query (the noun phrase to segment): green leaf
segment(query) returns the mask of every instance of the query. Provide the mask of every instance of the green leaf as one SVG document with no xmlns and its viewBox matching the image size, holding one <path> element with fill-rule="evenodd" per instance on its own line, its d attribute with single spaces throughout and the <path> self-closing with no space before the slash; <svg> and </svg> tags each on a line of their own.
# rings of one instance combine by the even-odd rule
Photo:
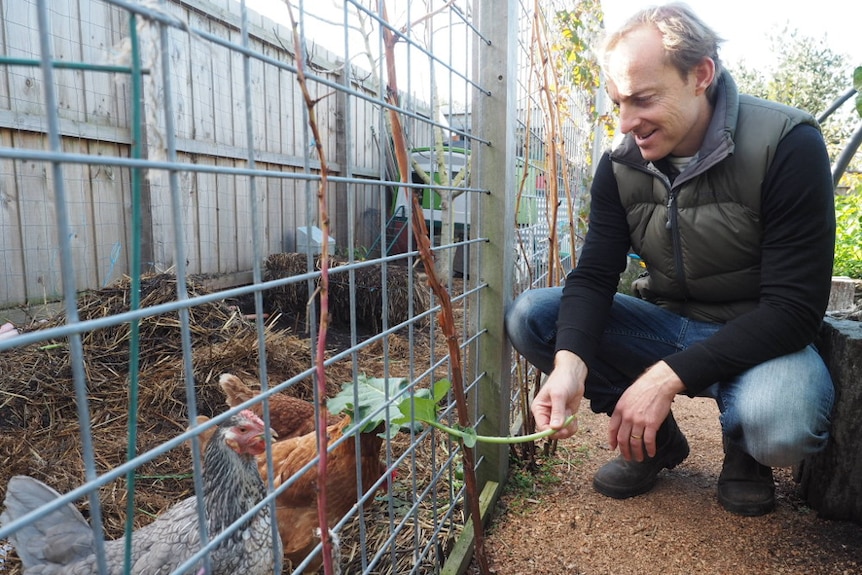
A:
<svg viewBox="0 0 862 575">
<path fill-rule="evenodd" d="M 411 396 L 405 398 L 397 405 L 402 416 L 390 420 L 391 425 L 410 427 L 415 431 L 421 431 L 423 421 L 428 424 L 436 424 L 439 401 L 446 397 L 450 387 L 448 380 L 439 380 L 433 384 L 431 390 L 424 388 L 415 390 Z"/>
<path fill-rule="evenodd" d="M 342 389 L 336 396 L 327 400 L 327 408 L 332 414 L 345 413 L 350 415 L 354 424 L 362 420 L 370 414 L 375 413 L 361 428 L 359 432 L 367 432 L 372 431 L 382 423 L 386 422 L 391 434 L 397 433 L 397 427 L 392 431 L 393 419 L 399 419 L 399 415 L 394 409 L 386 408 L 387 403 L 400 394 L 408 387 L 409 381 L 405 378 L 382 378 L 368 377 L 363 374 L 357 377 L 356 385 L 352 382 L 344 383 Z"/>
<path fill-rule="evenodd" d="M 853 75 L 857 77 L 854 81 L 856 88 L 857 92 L 855 100 L 856 108 L 857 113 L 862 117 L 862 86 L 859 84 L 862 83 L 862 67 L 856 69 L 856 73 Z"/>
<path fill-rule="evenodd" d="M 853 85 L 857 92 L 855 99 L 856 110 L 859 115 L 862 116 L 862 65 L 854 69 L 853 76 Z"/>
<path fill-rule="evenodd" d="M 407 422 L 414 420 L 421 421 L 427 423 L 437 422 L 437 402 L 433 399 L 429 397 L 419 397 L 418 394 L 411 397 L 409 397 L 401 401 L 398 406 L 399 410 L 403 415 Z"/>
<path fill-rule="evenodd" d="M 436 403 L 438 403 L 444 398 L 445 398 L 451 386 L 450 382 L 442 378 L 433 384 L 433 398 Z"/>
<path fill-rule="evenodd" d="M 451 386 L 449 380 L 439 380 L 433 384 L 431 389 L 418 389 L 411 395 L 406 397 L 398 403 L 398 410 L 402 413 L 400 417 L 394 416 L 389 420 L 391 436 L 393 426 L 412 426 L 416 430 L 422 429 L 420 421 L 441 430 L 461 441 L 465 447 L 472 448 L 479 442 L 503 444 L 510 444 L 534 441 L 549 436 L 555 432 L 551 429 L 525 436 L 512 437 L 479 436 L 474 428 L 457 425 L 453 427 L 448 426 L 437 420 L 439 403 L 448 393 Z M 566 421 L 567 426 L 576 418 L 573 413 Z"/>
</svg>

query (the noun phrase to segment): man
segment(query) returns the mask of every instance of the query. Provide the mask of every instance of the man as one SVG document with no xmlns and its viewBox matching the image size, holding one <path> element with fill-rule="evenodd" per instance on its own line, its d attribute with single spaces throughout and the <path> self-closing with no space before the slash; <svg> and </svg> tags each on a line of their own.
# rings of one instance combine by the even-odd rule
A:
<svg viewBox="0 0 862 575">
<path fill-rule="evenodd" d="M 537 430 L 556 429 L 555 439 L 575 434 L 577 423 L 562 425 L 587 397 L 593 410 L 610 414 L 609 443 L 621 454 L 595 473 L 594 488 L 606 496 L 623 499 L 650 491 L 663 468 L 673 468 L 689 455 L 689 447 L 670 410 L 677 394 L 711 396 L 718 402 L 725 452 L 717 499 L 729 512 L 750 516 L 765 514 L 774 508 L 773 467 L 791 466 L 825 446 L 834 393 L 830 375 L 812 344 L 825 311 L 830 289 L 835 227 L 829 159 L 815 119 L 799 110 L 739 94 L 730 75 L 723 70 L 718 55 L 719 37 L 684 4 L 673 3 L 640 11 L 605 41 L 602 60 L 610 98 L 617 107 L 622 141 L 601 158 L 592 184 L 589 228 L 579 262 L 562 287 L 530 290 L 520 295 L 507 312 L 506 328 L 514 347 L 548 376 L 531 404 Z M 644 300 L 615 292 L 629 252 L 639 254 L 650 272 L 639 291 Z"/>
</svg>

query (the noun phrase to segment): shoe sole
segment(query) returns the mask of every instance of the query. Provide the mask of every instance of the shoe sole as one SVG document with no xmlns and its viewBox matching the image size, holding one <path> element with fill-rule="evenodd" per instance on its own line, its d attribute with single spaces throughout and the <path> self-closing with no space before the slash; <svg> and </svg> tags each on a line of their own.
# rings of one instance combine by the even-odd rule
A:
<svg viewBox="0 0 862 575">
<path fill-rule="evenodd" d="M 775 507 L 775 502 L 774 498 L 758 503 L 744 503 L 742 504 L 734 502 L 722 496 L 720 490 L 717 494 L 718 501 L 725 510 L 736 515 L 748 517 L 753 517 L 765 515 L 773 511 Z"/>
<path fill-rule="evenodd" d="M 593 486 L 596 491 L 605 496 L 616 499 L 626 499 L 640 495 L 649 492 L 657 484 L 658 474 L 663 469 L 672 469 L 678 465 L 688 457 L 690 450 L 687 442 L 683 437 L 684 445 L 684 453 L 675 457 L 671 457 L 664 461 L 655 474 L 651 476 L 644 482 L 633 487 L 623 488 L 602 483 L 595 477 L 593 479 Z"/>
</svg>

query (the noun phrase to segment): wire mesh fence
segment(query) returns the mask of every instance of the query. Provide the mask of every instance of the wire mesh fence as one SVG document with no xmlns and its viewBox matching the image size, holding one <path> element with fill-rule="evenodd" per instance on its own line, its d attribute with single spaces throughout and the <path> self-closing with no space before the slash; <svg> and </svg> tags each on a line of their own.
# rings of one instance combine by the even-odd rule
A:
<svg viewBox="0 0 862 575">
<path fill-rule="evenodd" d="M 562 90 L 550 101 L 538 54 L 560 43 L 563 2 L 443 2 L 367 3 L 163 2 L 17 0 L 0 2 L 3 26 L 0 91 L 0 294 L 0 454 L 7 513 L 0 526 L 0 572 L 21 573 L 21 540 L 72 506 L 83 511 L 84 543 L 74 556 L 86 573 L 141 573 L 154 566 L 122 542 L 156 538 L 169 547 L 169 572 L 236 572 L 224 555 L 238 556 L 232 536 L 260 518 L 263 553 L 280 573 L 330 571 L 329 559 L 344 573 L 438 573 L 449 569 L 479 493 L 470 489 L 496 493 L 505 478 L 508 448 L 477 444 L 474 449 L 417 418 L 416 401 L 431 395 L 440 422 L 505 436 L 520 412 L 524 390 L 510 382 L 516 369 L 501 326 L 505 305 L 518 290 L 559 281 L 576 258 L 592 138 L 592 93 Z M 216 476 L 215 446 L 237 443 L 216 429 L 250 408 L 274 431 L 245 475 Z M 58 491 L 22 513 L 13 512 L 13 476 L 31 476 Z M 186 506 L 191 527 L 175 538 L 151 527 L 175 517 L 177 505 Z M 213 523 L 238 507 L 245 482 L 260 479 L 266 491 L 223 524 Z"/>
</svg>

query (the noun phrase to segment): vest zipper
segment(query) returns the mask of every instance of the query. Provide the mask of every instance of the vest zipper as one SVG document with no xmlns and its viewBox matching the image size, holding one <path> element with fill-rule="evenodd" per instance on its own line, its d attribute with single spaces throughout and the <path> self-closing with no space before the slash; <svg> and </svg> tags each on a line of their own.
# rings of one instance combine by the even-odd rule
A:
<svg viewBox="0 0 862 575">
<path fill-rule="evenodd" d="M 683 310 L 685 310 L 685 302 L 688 298 L 688 293 L 686 280 L 684 272 L 682 247 L 679 232 L 678 209 L 676 201 L 678 190 L 670 189 L 667 203 L 668 217 L 666 225 L 667 229 L 671 232 L 673 255 L 674 255 L 674 266 L 683 297 Z"/>
<path fill-rule="evenodd" d="M 634 169 L 648 174 L 661 180 L 668 191 L 666 228 L 671 232 L 674 267 L 680 285 L 682 297 L 682 315 L 687 315 L 688 288 L 684 272 L 682 247 L 679 234 L 677 205 L 676 201 L 679 188 L 675 188 L 667 176 L 655 167 L 651 162 L 646 166 L 628 161 L 620 158 L 614 161 Z"/>
</svg>

